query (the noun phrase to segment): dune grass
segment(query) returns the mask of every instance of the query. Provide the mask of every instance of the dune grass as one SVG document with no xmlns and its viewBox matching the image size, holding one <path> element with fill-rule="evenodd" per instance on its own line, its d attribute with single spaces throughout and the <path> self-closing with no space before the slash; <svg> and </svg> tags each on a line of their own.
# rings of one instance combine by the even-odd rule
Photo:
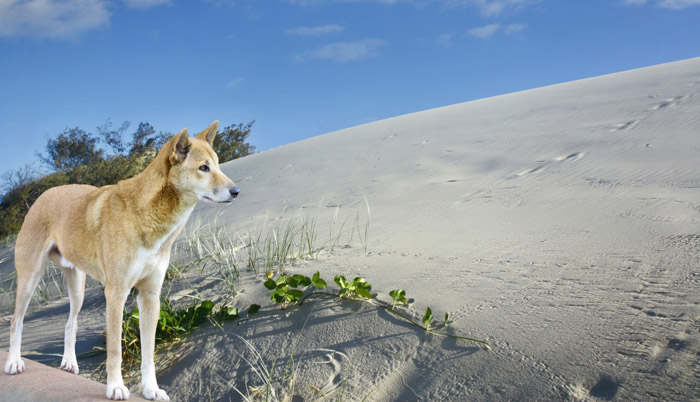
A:
<svg viewBox="0 0 700 402">
<path fill-rule="evenodd" d="M 241 234 L 220 226 L 218 217 L 205 225 L 199 216 L 190 224 L 177 250 L 175 261 L 188 261 L 171 263 L 166 279 L 179 279 L 193 266 L 199 266 L 199 275 L 213 270 L 215 279 L 224 284 L 230 296 L 234 298 L 241 286 L 241 269 L 247 269 L 257 274 L 264 274 L 269 277 L 279 272 L 285 272 L 288 267 L 304 261 L 315 260 L 323 253 L 332 254 L 341 244 L 344 234 L 347 238 L 346 247 L 351 247 L 356 238 L 364 253 L 367 254 L 370 222 L 370 204 L 365 200 L 366 215 L 360 208 L 352 219 L 348 217 L 341 221 L 340 216 L 340 205 L 336 206 L 329 228 L 328 238 L 320 240 L 316 217 L 300 213 L 290 218 L 265 219 L 264 223 Z"/>
</svg>

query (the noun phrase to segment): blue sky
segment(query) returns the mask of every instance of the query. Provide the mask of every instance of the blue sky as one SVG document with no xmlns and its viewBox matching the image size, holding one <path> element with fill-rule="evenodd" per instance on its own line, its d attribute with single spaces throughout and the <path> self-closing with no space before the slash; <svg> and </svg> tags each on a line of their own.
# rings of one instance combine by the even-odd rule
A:
<svg viewBox="0 0 700 402">
<path fill-rule="evenodd" d="M 195 133 L 217 119 L 224 125 L 256 120 L 250 140 L 259 151 L 359 124 L 413 112 L 556 83 L 700 56 L 700 0 L 257 0 L 0 0 L 0 134 L 5 139 L 0 160 L 0 173 L 36 161 L 35 151 L 43 151 L 47 136 L 55 136 L 69 126 L 93 131 L 109 119 L 118 127 L 124 120 L 131 121 L 128 138 L 141 121 L 148 121 L 159 131 L 177 132 L 185 126 Z"/>
</svg>

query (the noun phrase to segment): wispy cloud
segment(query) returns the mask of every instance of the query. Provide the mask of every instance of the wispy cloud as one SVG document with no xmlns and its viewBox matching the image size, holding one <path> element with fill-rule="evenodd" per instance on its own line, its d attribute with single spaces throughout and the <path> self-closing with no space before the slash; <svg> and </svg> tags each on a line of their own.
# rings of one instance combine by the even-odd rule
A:
<svg viewBox="0 0 700 402">
<path fill-rule="evenodd" d="M 105 0 L 0 0 L 0 37 L 18 37 L 23 36 L 60 39 L 76 37 L 84 32 L 109 26 L 111 13 Z"/>
<path fill-rule="evenodd" d="M 653 2 L 656 7 L 676 10 L 680 10 L 694 6 L 700 6 L 700 0 L 657 0 Z M 623 4 L 633 6 L 638 6 L 647 4 L 650 1 L 646 0 L 623 0 Z"/>
<path fill-rule="evenodd" d="M 353 42 L 336 42 L 325 45 L 314 51 L 303 53 L 296 57 L 298 61 L 303 62 L 310 60 L 318 60 L 329 61 L 339 63 L 346 63 L 360 61 L 365 59 L 378 57 L 380 55 L 379 50 L 382 46 L 386 45 L 386 41 L 378 39 L 365 39 L 365 40 Z"/>
<path fill-rule="evenodd" d="M 447 49 L 452 47 L 453 46 L 453 42 L 452 41 L 453 35 L 451 34 L 443 34 L 437 36 L 435 42 L 438 46 L 442 47 Z"/>
<path fill-rule="evenodd" d="M 423 7 L 432 5 L 449 8 L 454 7 L 464 7 L 475 8 L 482 16 L 489 17 L 495 17 L 507 12 L 516 11 L 540 3 L 544 0 L 287 0 L 289 4 L 304 6 L 316 6 L 343 3 L 371 3 L 387 5 L 402 4 L 407 4 L 419 7 Z"/>
<path fill-rule="evenodd" d="M 472 28 L 467 31 L 468 35 L 478 38 L 485 39 L 490 37 L 494 35 L 497 31 L 501 29 L 501 24 L 490 24 L 485 26 L 474 28 Z"/>
<path fill-rule="evenodd" d="M 229 90 L 234 90 L 241 86 L 245 81 L 245 77 L 236 77 L 228 82 L 226 85 L 226 89 Z"/>
<path fill-rule="evenodd" d="M 481 39 L 486 39 L 490 38 L 499 32 L 502 32 L 506 35 L 513 35 L 521 32 L 528 28 L 526 24 L 510 24 L 504 26 L 500 24 L 490 24 L 485 26 L 470 29 L 466 32 L 470 36 Z"/>
<path fill-rule="evenodd" d="M 511 24 L 506 26 L 505 25 L 504 32 L 506 35 L 511 35 L 519 33 L 525 30 L 528 26 L 525 24 Z"/>
<path fill-rule="evenodd" d="M 342 25 L 330 24 L 329 25 L 317 26 L 302 26 L 285 30 L 286 34 L 290 35 L 305 36 L 318 36 L 332 33 L 341 32 L 345 29 Z"/>
<path fill-rule="evenodd" d="M 432 2 L 441 4 L 450 7 L 463 6 L 475 8 L 478 10 L 480 14 L 486 17 L 494 17 L 510 11 L 515 11 L 541 3 L 542 0 L 433 0 Z"/>
<path fill-rule="evenodd" d="M 700 0 L 661 0 L 657 2 L 657 6 L 664 8 L 668 8 L 678 10 L 683 9 L 694 6 L 700 6 Z"/>
<path fill-rule="evenodd" d="M 167 5 L 172 5 L 171 0 L 123 0 L 127 7 L 134 8 L 146 9 L 151 8 L 156 6 Z"/>
</svg>

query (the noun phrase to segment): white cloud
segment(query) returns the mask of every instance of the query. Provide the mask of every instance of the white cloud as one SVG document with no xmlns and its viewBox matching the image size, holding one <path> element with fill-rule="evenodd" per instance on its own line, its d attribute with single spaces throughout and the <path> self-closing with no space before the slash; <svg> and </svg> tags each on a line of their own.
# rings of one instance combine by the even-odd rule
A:
<svg viewBox="0 0 700 402">
<path fill-rule="evenodd" d="M 528 26 L 525 24 L 510 24 L 504 28 L 504 33 L 508 35 L 519 33 L 525 30 Z"/>
<path fill-rule="evenodd" d="M 700 5 L 700 0 L 661 0 L 657 2 L 657 6 L 664 8 L 668 8 L 678 10 L 694 6 Z"/>
<path fill-rule="evenodd" d="M 398 4 L 409 4 L 419 8 L 431 5 L 446 7 L 465 7 L 476 8 L 484 17 L 494 17 L 510 11 L 525 8 L 542 2 L 544 0 L 286 0 L 289 4 L 304 6 L 314 6 L 343 3 L 373 3 L 389 5 Z"/>
<path fill-rule="evenodd" d="M 105 0 L 0 0 L 0 37 L 15 37 L 19 36 L 42 37 L 59 39 L 66 38 L 73 38 L 84 32 L 95 29 L 107 27 L 110 23 L 111 13 Z"/>
<path fill-rule="evenodd" d="M 654 2 L 656 7 L 671 9 L 675 10 L 679 10 L 694 6 L 700 6 L 700 0 L 658 0 Z M 624 5 L 637 6 L 648 4 L 648 0 L 623 0 Z"/>
<path fill-rule="evenodd" d="M 290 35 L 305 36 L 316 36 L 343 31 L 344 27 L 339 25 L 333 24 L 328 24 L 330 25 L 316 26 L 312 27 L 308 26 L 302 26 L 286 30 L 286 33 Z"/>
<path fill-rule="evenodd" d="M 529 27 L 525 24 L 511 24 L 504 26 L 497 24 L 491 24 L 481 27 L 473 28 L 468 30 L 467 33 L 469 35 L 481 39 L 486 39 L 490 38 L 499 32 L 502 32 L 506 35 L 513 35 L 521 32 Z"/>
<path fill-rule="evenodd" d="M 516 10 L 528 7 L 540 3 L 542 0 L 434 0 L 432 1 L 449 7 L 462 6 L 472 7 L 477 9 L 479 13 L 486 17 L 492 17 L 500 15 L 511 10 Z"/>
<path fill-rule="evenodd" d="M 477 38 L 484 39 L 489 38 L 494 35 L 497 31 L 501 29 L 501 24 L 490 24 L 485 26 L 476 28 L 469 29 L 467 32 L 469 35 Z"/>
<path fill-rule="evenodd" d="M 156 6 L 165 5 L 172 5 L 172 2 L 169 0 L 124 0 L 124 2 L 128 7 L 133 8 L 137 8 L 144 9 L 151 8 Z"/>
<path fill-rule="evenodd" d="M 342 63 L 354 62 L 379 56 L 379 49 L 387 43 L 378 39 L 367 39 L 362 41 L 352 42 L 339 42 L 328 44 L 314 51 L 301 54 L 297 56 L 297 60 L 303 62 L 312 59 Z"/>
</svg>

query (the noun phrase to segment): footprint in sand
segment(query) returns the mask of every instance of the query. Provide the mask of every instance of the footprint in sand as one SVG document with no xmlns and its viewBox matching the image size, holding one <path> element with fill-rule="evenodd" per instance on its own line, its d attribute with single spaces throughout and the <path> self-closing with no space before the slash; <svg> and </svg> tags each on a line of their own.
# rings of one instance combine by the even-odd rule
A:
<svg viewBox="0 0 700 402">
<path fill-rule="evenodd" d="M 521 177 L 526 175 L 538 173 L 555 164 L 563 162 L 567 162 L 576 161 L 581 159 L 585 156 L 583 152 L 576 152 L 574 153 L 558 157 L 551 160 L 546 160 L 538 161 L 539 165 L 535 167 L 516 173 L 509 178 L 514 178 Z"/>
<path fill-rule="evenodd" d="M 634 127 L 639 123 L 635 120 L 631 120 L 626 122 L 618 124 L 612 129 L 609 131 L 612 132 L 623 131 L 632 129 Z"/>
<path fill-rule="evenodd" d="M 596 383 L 590 389 L 583 383 L 571 384 L 566 387 L 570 396 L 575 400 L 590 400 L 591 398 L 595 400 L 613 400 L 618 393 L 621 383 L 608 375 L 601 375 Z"/>
<path fill-rule="evenodd" d="M 340 384 L 342 381 L 342 376 L 343 360 L 348 361 L 348 356 L 344 353 L 336 350 L 320 348 L 305 353 L 315 367 L 316 365 L 316 370 L 322 370 L 323 373 L 327 374 L 327 381 L 316 388 L 321 394 L 329 394 L 335 390 Z"/>
<path fill-rule="evenodd" d="M 691 97 L 689 96 L 691 95 L 685 95 L 681 96 L 678 96 L 674 98 L 669 98 L 662 101 L 653 107 L 652 106 L 652 110 L 657 110 L 676 106 L 681 102 Z"/>
</svg>

